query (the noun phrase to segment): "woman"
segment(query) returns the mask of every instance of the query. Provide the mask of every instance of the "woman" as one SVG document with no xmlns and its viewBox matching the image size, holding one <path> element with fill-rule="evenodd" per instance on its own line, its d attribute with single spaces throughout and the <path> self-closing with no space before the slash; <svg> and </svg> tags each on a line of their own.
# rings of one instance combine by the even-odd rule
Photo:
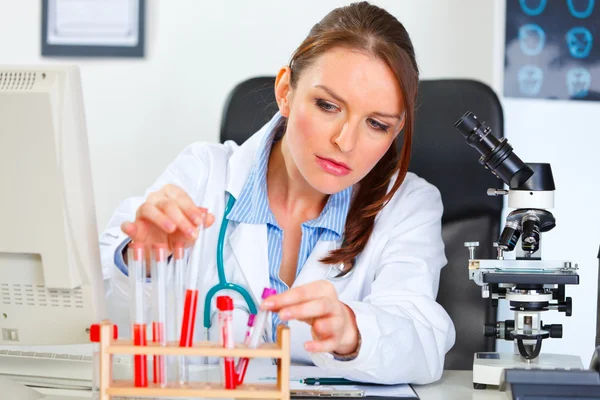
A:
<svg viewBox="0 0 600 400">
<path fill-rule="evenodd" d="M 310 362 L 351 379 L 383 383 L 428 383 L 441 378 L 445 354 L 453 345 L 455 332 L 448 314 L 435 302 L 441 269 L 446 262 L 441 234 L 442 203 L 437 189 L 408 171 L 418 79 L 418 70 L 411 41 L 402 24 L 384 10 L 364 2 L 335 9 L 318 23 L 276 77 L 275 90 L 279 111 L 270 122 L 241 146 L 233 144 L 194 144 L 187 148 L 147 192 L 145 197 L 129 199 L 119 206 L 102 238 L 104 276 L 112 282 L 109 305 L 116 309 L 126 304 L 127 282 L 123 251 L 130 239 L 148 246 L 156 242 L 193 244 L 204 214 L 207 210 L 206 250 L 201 267 L 200 299 L 218 282 L 215 263 L 218 232 L 224 215 L 228 225 L 224 247 L 224 262 L 227 280 L 248 288 L 257 303 L 263 288 L 271 285 L 279 293 L 262 303 L 262 308 L 275 312 L 265 334 L 273 340 L 277 323 L 288 323 L 292 333 L 292 356 L 294 360 Z M 247 309 L 241 295 L 227 291 L 236 300 L 236 337 L 241 342 Z M 225 204 L 232 197 L 237 201 L 225 216 Z M 402 130 L 403 146 L 398 156 L 396 142 Z M 329 279 L 340 271 L 343 278 Z M 199 321 L 195 332 L 203 330 Z"/>
</svg>

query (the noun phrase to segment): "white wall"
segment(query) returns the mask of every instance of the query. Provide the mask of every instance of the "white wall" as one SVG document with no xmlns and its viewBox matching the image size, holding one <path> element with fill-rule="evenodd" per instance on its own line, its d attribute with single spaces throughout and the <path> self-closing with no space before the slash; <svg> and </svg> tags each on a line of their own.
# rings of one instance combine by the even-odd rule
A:
<svg viewBox="0 0 600 400">
<path fill-rule="evenodd" d="M 349 1 L 299 1 L 259 0 L 253 1 L 147 0 L 147 56 L 142 60 L 96 59 L 50 59 L 40 57 L 40 0 L 0 0 L 0 64 L 15 63 L 70 62 L 81 66 L 88 126 L 91 157 L 99 229 L 103 229 L 116 206 L 125 197 L 142 192 L 186 145 L 196 141 L 218 141 L 221 111 L 228 92 L 240 81 L 256 75 L 274 75 L 286 62 L 314 24 L 330 10 Z M 423 75 L 427 77 L 463 76 L 476 78 L 491 84 L 492 78 L 491 41 L 493 32 L 487 25 L 492 18 L 492 6 L 478 0 L 460 0 L 461 7 L 456 7 L 457 0 L 390 0 L 374 2 L 385 7 L 404 22 L 413 38 Z M 473 48 L 481 48 L 480 57 L 469 57 Z M 474 44 L 471 34 L 478 31 Z M 455 21 L 466 22 L 456 26 Z"/>
<path fill-rule="evenodd" d="M 549 312 L 543 318 L 544 323 L 563 323 L 563 339 L 552 339 L 544 341 L 542 348 L 544 352 L 579 355 L 587 368 L 594 348 L 596 321 L 598 274 L 598 252 L 600 244 L 600 168 L 598 164 L 598 151 L 600 144 L 598 129 L 600 102 L 541 100 L 502 98 L 505 120 L 505 133 L 517 154 L 524 160 L 530 162 L 550 162 L 556 186 L 554 215 L 558 226 L 542 236 L 542 257 L 548 260 L 571 260 L 579 265 L 580 282 L 579 286 L 567 286 L 567 296 L 573 297 L 573 317 L 566 318 L 563 313 Z M 505 0 L 496 0 L 494 56 L 499 61 L 494 64 L 494 86 L 498 93 L 502 93 L 505 16 Z M 501 349 L 512 349 L 512 343 L 500 342 Z M 512 314 L 505 309 L 503 317 L 512 319 Z"/>
<path fill-rule="evenodd" d="M 0 0 L 0 64 L 75 63 L 81 67 L 86 107 L 91 159 L 99 230 L 104 227 L 114 209 L 124 197 L 141 193 L 185 146 L 194 141 L 218 141 L 221 109 L 225 98 L 233 86 L 248 77 L 276 73 L 315 23 L 330 10 L 349 1 L 305 0 L 301 1 L 259 0 L 252 1 L 148 0 L 146 57 L 140 60 L 100 59 L 49 59 L 40 57 L 40 0 Z M 600 104 L 506 100 L 505 105 L 507 134 L 519 155 L 528 161 L 543 160 L 552 162 L 558 188 L 556 213 L 559 228 L 544 237 L 548 258 L 574 258 L 582 269 L 582 284 L 574 290 L 575 314 L 565 325 L 565 339 L 548 341 L 544 348 L 581 355 L 587 363 L 591 351 L 595 285 L 595 254 L 598 244 L 598 211 L 594 206 L 600 190 L 592 184 L 598 180 L 598 167 L 593 164 L 593 145 L 598 148 L 600 138 L 593 134 L 594 113 L 600 111 Z M 424 78 L 462 77 L 481 80 L 497 89 L 501 88 L 503 1 L 459 0 L 382 0 L 372 2 L 386 8 L 405 24 L 413 40 Z M 590 146 L 581 145 L 574 137 L 584 138 Z M 585 224 L 582 215 L 594 222 Z M 546 321 L 559 322 L 554 315 Z"/>
</svg>

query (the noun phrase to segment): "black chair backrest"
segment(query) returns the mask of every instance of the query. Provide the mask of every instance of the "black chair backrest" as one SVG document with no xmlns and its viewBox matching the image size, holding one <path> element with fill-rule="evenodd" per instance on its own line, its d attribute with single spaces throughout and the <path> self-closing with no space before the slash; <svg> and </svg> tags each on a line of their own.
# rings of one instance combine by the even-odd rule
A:
<svg viewBox="0 0 600 400">
<path fill-rule="evenodd" d="M 474 351 L 495 351 L 495 339 L 483 337 L 483 326 L 485 322 L 496 323 L 496 308 L 491 308 L 491 302 L 481 297 L 481 288 L 468 279 L 468 251 L 464 246 L 465 241 L 480 241 L 480 246 L 476 252 L 476 258 L 495 258 L 496 254 L 493 245 L 499 235 L 503 202 L 501 197 L 487 197 L 487 188 L 495 187 L 501 188 L 503 183 L 478 163 L 479 153 L 466 144 L 462 135 L 452 126 L 466 111 L 472 111 L 481 120 L 485 120 L 496 136 L 503 137 L 503 114 L 499 99 L 489 87 L 479 82 L 468 80 L 425 80 L 420 83 L 410 170 L 434 184 L 441 192 L 444 208 L 442 231 L 448 263 L 442 270 L 437 300 L 446 310 L 454 322 L 457 336 L 456 344 L 446 357 L 445 369 L 472 369 Z"/>
<path fill-rule="evenodd" d="M 423 80 L 420 85 L 410 170 L 433 184 L 440 190 L 444 204 L 443 233 L 448 264 L 442 271 L 437 301 L 445 308 L 454 322 L 457 334 L 456 344 L 446 357 L 445 369 L 472 369 L 473 353 L 480 351 L 495 351 L 495 339 L 483 337 L 483 323 L 496 321 L 496 309 L 491 307 L 489 300 L 481 299 L 481 288 L 468 279 L 468 251 L 464 246 L 464 241 L 480 241 L 480 246 L 476 253 L 478 258 L 495 258 L 493 243 L 498 237 L 503 199 L 487 197 L 486 190 L 490 187 L 501 187 L 502 182 L 478 164 L 478 153 L 466 144 L 461 134 L 453 128 L 453 123 L 467 111 L 471 111 L 490 126 L 497 137 L 503 136 L 503 114 L 498 98 L 488 86 L 472 80 Z M 221 126 L 221 142 L 232 140 L 240 144 L 269 121 L 277 110 L 274 94 L 274 77 L 257 77 L 242 82 L 233 89 L 225 104 Z"/>
</svg>

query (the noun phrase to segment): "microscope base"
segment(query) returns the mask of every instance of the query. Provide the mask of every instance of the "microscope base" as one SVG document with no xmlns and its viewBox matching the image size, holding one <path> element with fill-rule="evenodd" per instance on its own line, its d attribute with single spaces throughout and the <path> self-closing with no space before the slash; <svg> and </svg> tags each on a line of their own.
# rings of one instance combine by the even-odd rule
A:
<svg viewBox="0 0 600 400">
<path fill-rule="evenodd" d="M 524 360 L 521 356 L 510 353 L 482 352 L 474 354 L 473 373 L 473 384 L 476 389 L 485 389 L 486 385 L 499 386 L 502 372 L 502 370 L 512 368 L 529 368 L 552 369 L 556 368 L 565 369 L 583 369 L 583 365 L 579 356 L 555 354 L 548 354 L 542 353 L 535 359 L 528 362 Z"/>
</svg>

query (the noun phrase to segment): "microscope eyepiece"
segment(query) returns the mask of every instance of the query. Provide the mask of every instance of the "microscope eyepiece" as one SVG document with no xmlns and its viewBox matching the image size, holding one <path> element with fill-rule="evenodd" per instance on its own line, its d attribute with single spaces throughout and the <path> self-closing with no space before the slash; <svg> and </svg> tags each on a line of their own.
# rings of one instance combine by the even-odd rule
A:
<svg viewBox="0 0 600 400">
<path fill-rule="evenodd" d="M 479 162 L 485 167 L 489 169 L 512 189 L 516 189 L 525 183 L 533 174 L 533 170 L 524 163 L 513 151 L 512 147 L 505 138 L 499 139 L 494 136 L 491 129 L 483 122 L 479 121 L 475 115 L 468 110 L 453 126 L 464 136 L 467 143 L 478 151 L 481 155 Z"/>
</svg>

